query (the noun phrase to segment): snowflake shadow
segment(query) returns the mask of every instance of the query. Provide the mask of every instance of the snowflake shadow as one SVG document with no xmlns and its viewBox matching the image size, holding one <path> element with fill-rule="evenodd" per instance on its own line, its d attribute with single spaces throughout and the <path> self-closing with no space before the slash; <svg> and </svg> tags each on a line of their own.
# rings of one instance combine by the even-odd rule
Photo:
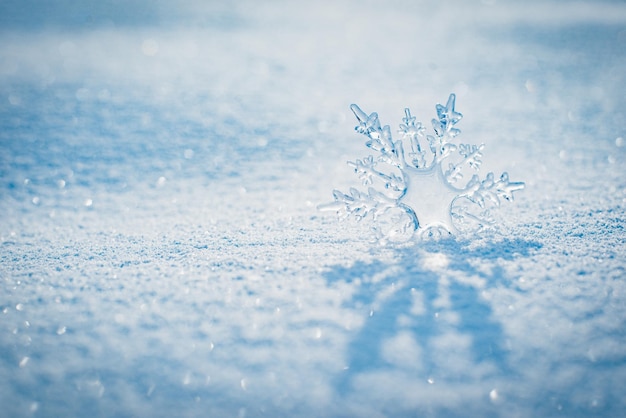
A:
<svg viewBox="0 0 626 418">
<path fill-rule="evenodd" d="M 421 248 L 398 249 L 392 262 L 375 261 L 371 263 L 356 262 L 351 268 L 338 267 L 325 274 L 329 283 L 340 281 L 353 284 L 355 291 L 346 304 L 365 318 L 362 327 L 353 333 L 346 348 L 346 368 L 336 377 L 334 391 L 342 398 L 367 400 L 375 391 L 389 413 L 403 408 L 395 399 L 405 386 L 414 384 L 413 391 L 462 385 L 481 389 L 484 396 L 481 402 L 489 404 L 489 392 L 498 378 L 515 375 L 507 361 L 508 352 L 505 333 L 501 324 L 495 317 L 491 305 L 481 294 L 484 289 L 499 285 L 506 285 L 507 277 L 505 272 L 498 264 L 499 260 L 512 260 L 528 256 L 542 245 L 536 242 L 520 240 L 508 240 L 472 249 L 469 243 L 455 240 L 443 240 L 423 244 Z M 408 400 L 405 408 L 415 409 Z M 490 264 L 491 268 L 482 268 L 481 264 Z M 382 389 L 385 380 L 390 386 Z M 380 391 L 392 394 L 387 396 Z"/>
</svg>

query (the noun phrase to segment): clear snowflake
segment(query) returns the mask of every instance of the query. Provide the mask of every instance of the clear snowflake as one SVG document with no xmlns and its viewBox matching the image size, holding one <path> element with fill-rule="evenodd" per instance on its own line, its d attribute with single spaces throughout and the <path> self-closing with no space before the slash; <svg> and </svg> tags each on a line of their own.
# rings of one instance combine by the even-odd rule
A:
<svg viewBox="0 0 626 418">
<path fill-rule="evenodd" d="M 490 210 L 500 206 L 501 200 L 513 201 L 513 193 L 524 188 L 524 183 L 510 181 L 506 171 L 497 180 L 491 171 L 483 181 L 474 172 L 479 171 L 482 161 L 484 144 L 479 145 L 452 143 L 461 132 L 456 126 L 463 116 L 455 110 L 455 95 L 451 93 L 445 106 L 436 104 L 437 118 L 432 120 L 433 134 L 426 134 L 427 129 L 406 109 L 398 132 L 410 147 L 406 155 L 402 140 L 393 141 L 389 124 L 381 127 L 377 113 L 366 114 L 355 104 L 350 106 L 359 123 L 354 130 L 369 138 L 365 145 L 379 154 L 377 159 L 370 155 L 361 160 L 348 162 L 365 186 L 369 186 L 367 192 L 351 188 L 347 194 L 337 190 L 333 190 L 334 202 L 319 207 L 323 210 L 333 210 L 341 215 L 354 217 L 360 220 L 370 215 L 374 221 L 374 230 L 379 240 L 406 241 L 416 233 L 422 237 L 438 237 L 487 227 L 495 224 Z"/>
</svg>

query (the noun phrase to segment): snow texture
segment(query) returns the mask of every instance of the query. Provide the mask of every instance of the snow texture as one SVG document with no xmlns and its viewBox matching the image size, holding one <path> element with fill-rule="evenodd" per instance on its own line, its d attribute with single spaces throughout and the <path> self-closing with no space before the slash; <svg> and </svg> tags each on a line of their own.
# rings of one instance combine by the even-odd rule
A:
<svg viewBox="0 0 626 418">
<path fill-rule="evenodd" d="M 625 209 L 626 7 L 622 1 L 430 1 L 262 2 L 67 1 L 0 1 L 0 338 L 0 415 L 10 417 L 105 416 L 320 417 L 623 417 L 626 410 L 626 254 Z M 463 136 L 485 142 L 484 172 L 505 172 L 527 184 L 499 221 L 502 230 L 478 236 L 382 246 L 370 244 L 367 227 L 316 210 L 334 188 L 347 191 L 355 177 L 345 162 L 363 153 L 363 144 L 354 137 L 350 102 L 378 112 L 382 121 L 397 120 L 399 106 L 410 103 L 412 115 L 432 115 L 432 105 L 454 91 L 463 111 Z"/>
</svg>

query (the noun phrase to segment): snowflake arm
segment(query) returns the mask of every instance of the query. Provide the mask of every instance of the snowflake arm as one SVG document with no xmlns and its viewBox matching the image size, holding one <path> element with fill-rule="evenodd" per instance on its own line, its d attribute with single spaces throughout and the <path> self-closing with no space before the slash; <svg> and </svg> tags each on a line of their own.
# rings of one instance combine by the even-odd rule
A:
<svg viewBox="0 0 626 418">
<path fill-rule="evenodd" d="M 478 171 L 482 162 L 482 151 L 484 148 L 484 144 L 479 145 L 481 146 L 461 144 L 458 149 L 460 155 L 464 157 L 461 161 L 455 164 L 451 163 L 449 165 L 449 169 L 445 172 L 446 180 L 452 184 L 463 178 L 462 171 L 465 165 Z"/>
<path fill-rule="evenodd" d="M 416 122 L 416 117 L 412 116 L 409 108 L 405 108 L 405 116 L 402 120 L 403 122 L 400 126 L 399 133 L 401 133 L 404 139 L 408 140 L 411 146 L 411 151 L 408 155 L 412 158 L 411 163 L 417 168 L 423 168 L 427 166 L 426 157 L 426 151 L 422 146 L 422 142 L 425 135 L 426 128 L 422 124 L 421 122 Z"/>
<path fill-rule="evenodd" d="M 433 119 L 433 126 L 437 134 L 442 137 L 447 135 L 449 138 L 453 138 L 460 133 L 459 129 L 453 127 L 462 119 L 463 115 L 455 111 L 455 102 L 456 98 L 455 94 L 450 94 L 447 103 L 445 107 L 440 104 L 435 105 L 438 117 L 438 120 Z"/>
<path fill-rule="evenodd" d="M 484 180 L 480 181 L 476 175 L 472 179 L 468 185 L 466 194 L 464 194 L 469 200 L 477 204 L 483 209 L 486 205 L 486 201 L 491 202 L 494 206 L 499 207 L 501 203 L 501 199 L 508 201 L 513 201 L 514 197 L 513 192 L 521 190 L 526 186 L 523 182 L 510 182 L 508 172 L 502 173 L 499 180 L 494 180 L 494 174 L 490 171 Z"/>
<path fill-rule="evenodd" d="M 372 156 L 366 156 L 363 160 L 357 159 L 355 162 L 349 161 L 348 165 L 352 167 L 354 171 L 362 181 L 363 185 L 369 185 L 374 183 L 374 178 L 379 178 L 384 182 L 387 189 L 398 192 L 403 190 L 404 186 L 404 182 L 402 178 L 397 176 L 393 173 L 387 174 L 376 170 L 375 167 L 377 163 Z"/>
<path fill-rule="evenodd" d="M 378 160 L 395 166 L 402 169 L 406 164 L 404 158 L 404 152 L 401 140 L 394 143 L 389 125 L 381 126 L 376 112 L 370 114 L 369 116 L 358 107 L 355 103 L 349 106 L 359 122 L 355 129 L 358 133 L 368 136 L 369 140 L 365 143 L 367 147 L 380 153 Z"/>
<path fill-rule="evenodd" d="M 384 213 L 389 209 L 394 208 L 398 205 L 396 199 L 390 198 L 384 194 L 376 191 L 374 188 L 369 188 L 366 194 L 354 188 L 350 188 L 348 195 L 338 190 L 333 191 L 334 202 L 318 206 L 320 210 L 334 211 L 339 215 L 344 217 L 353 216 L 358 222 L 370 214 L 375 221 L 379 215 Z"/>
</svg>

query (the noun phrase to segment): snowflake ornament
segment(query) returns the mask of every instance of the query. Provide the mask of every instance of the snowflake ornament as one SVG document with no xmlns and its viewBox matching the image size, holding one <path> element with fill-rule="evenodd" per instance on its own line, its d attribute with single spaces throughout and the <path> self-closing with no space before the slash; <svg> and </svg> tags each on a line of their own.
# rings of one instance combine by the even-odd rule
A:
<svg viewBox="0 0 626 418">
<path fill-rule="evenodd" d="M 463 116 L 455 110 L 456 95 L 450 94 L 446 105 L 436 104 L 437 118 L 432 120 L 432 134 L 427 134 L 427 129 L 406 109 L 398 132 L 403 138 L 394 142 L 389 124 L 381 127 L 377 113 L 366 114 L 355 103 L 350 106 L 359 123 L 354 130 L 368 138 L 366 146 L 379 154 L 376 158 L 372 155 L 348 162 L 365 186 L 369 186 L 366 192 L 351 188 L 347 194 L 337 190 L 333 190 L 334 202 L 319 206 L 323 210 L 333 210 L 342 215 L 360 220 L 370 215 L 374 222 L 373 230 L 380 241 L 406 241 L 416 233 L 421 237 L 438 237 L 478 230 L 495 224 L 491 210 L 500 206 L 502 200 L 513 201 L 513 193 L 524 188 L 524 182 L 511 182 L 506 171 L 497 180 L 491 171 L 483 181 L 475 174 L 481 167 L 484 144 L 476 145 L 453 142 L 461 132 L 456 126 Z M 405 151 L 402 140 L 410 147 Z"/>
</svg>

